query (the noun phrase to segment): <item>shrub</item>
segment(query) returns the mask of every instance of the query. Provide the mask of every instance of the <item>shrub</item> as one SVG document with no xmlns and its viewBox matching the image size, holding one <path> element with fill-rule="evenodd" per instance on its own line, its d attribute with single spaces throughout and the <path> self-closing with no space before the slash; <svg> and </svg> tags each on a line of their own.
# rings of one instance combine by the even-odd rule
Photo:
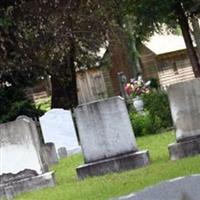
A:
<svg viewBox="0 0 200 200">
<path fill-rule="evenodd" d="M 163 92 L 151 92 L 151 93 L 143 95 L 142 98 L 143 98 L 145 111 L 143 114 L 139 113 L 135 113 L 137 112 L 135 110 L 131 110 L 130 113 L 130 117 L 134 132 L 136 136 L 140 136 L 144 135 L 157 133 L 162 131 L 167 128 L 172 127 L 172 121 L 170 109 L 167 94 Z"/>
<path fill-rule="evenodd" d="M 158 90 L 160 86 L 159 81 L 157 78 L 151 78 L 150 81 L 150 88 L 153 89 L 154 89 Z"/>
<path fill-rule="evenodd" d="M 152 120 L 148 112 L 143 114 L 139 114 L 135 112 L 131 112 L 130 115 L 131 122 L 134 130 L 135 135 L 138 136 L 143 136 L 145 135 L 154 133 L 154 129 Z"/>
<path fill-rule="evenodd" d="M 161 123 L 160 126 L 160 128 L 165 128 L 172 127 L 172 121 L 171 114 L 170 110 L 168 97 L 166 93 L 164 92 L 158 91 L 160 92 L 152 92 L 147 95 L 144 95 L 143 98 L 144 104 L 144 108 L 148 111 L 152 118 L 152 120 L 156 122 L 157 119 L 155 118 L 159 118 Z"/>
<path fill-rule="evenodd" d="M 43 114 L 43 112 L 35 107 L 31 102 L 32 101 L 27 100 L 25 94 L 22 89 L 17 88 L 13 87 L 9 87 L 5 88 L 0 88 L 0 123 L 2 123 L 14 120 L 20 115 L 25 115 L 30 117 L 33 118 L 37 117 Z"/>
</svg>

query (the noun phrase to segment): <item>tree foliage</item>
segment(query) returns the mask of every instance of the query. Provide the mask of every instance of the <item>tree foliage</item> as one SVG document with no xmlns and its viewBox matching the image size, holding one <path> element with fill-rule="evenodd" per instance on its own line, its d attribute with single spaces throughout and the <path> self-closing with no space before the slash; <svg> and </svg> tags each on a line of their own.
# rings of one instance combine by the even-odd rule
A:
<svg viewBox="0 0 200 200">
<path fill-rule="evenodd" d="M 136 36 L 142 40 L 149 37 L 155 32 L 159 32 L 163 29 L 163 24 L 167 25 L 168 29 L 175 30 L 177 26 L 180 26 L 185 42 L 187 49 L 188 55 L 190 59 L 193 70 L 196 77 L 200 76 L 200 65 L 195 51 L 193 46 L 192 39 L 190 33 L 190 29 L 188 21 L 191 15 L 191 9 L 194 3 L 193 0 L 154 0 L 150 1 L 146 0 L 137 0 L 131 1 L 127 0 L 128 8 L 128 14 L 135 16 L 134 21 L 137 35 Z"/>
<path fill-rule="evenodd" d="M 34 106 L 30 100 L 27 100 L 27 99 L 24 92 L 21 88 L 11 87 L 8 87 L 4 88 L 0 88 L 0 123 L 2 123 L 14 120 L 20 115 L 24 115 L 28 116 L 32 118 L 37 118 L 43 114 L 44 114 L 44 112 L 38 108 L 38 109 Z"/>
<path fill-rule="evenodd" d="M 34 83 L 39 77 L 51 76 L 52 88 L 52 107 L 57 107 L 70 108 L 77 105 L 76 68 L 84 68 L 97 65 L 99 60 L 98 52 L 100 47 L 104 46 L 108 42 L 118 42 L 114 36 L 122 30 L 121 35 L 126 34 L 129 39 L 130 50 L 135 44 L 135 40 L 143 40 L 149 37 L 155 32 L 161 31 L 163 23 L 167 25 L 171 30 L 175 30 L 178 24 L 181 26 L 187 45 L 189 54 L 194 70 L 199 75 L 199 66 L 194 50 L 192 47 L 187 20 L 190 16 L 193 4 L 193 0 L 132 0 L 112 0 L 108 1 L 92 0 L 7 0 L 1 0 L 0 5 L 0 86 L 12 85 L 21 86 Z"/>
<path fill-rule="evenodd" d="M 148 39 L 154 32 L 162 32 L 163 30 L 163 24 L 167 25 L 167 30 L 172 31 L 176 30 L 178 23 L 178 19 L 176 13 L 176 8 L 177 4 L 181 3 L 183 5 L 186 12 L 187 16 L 189 15 L 189 9 L 192 4 L 192 0 L 155 0 L 150 1 L 146 0 L 136 0 L 132 1 L 128 0 L 126 1 L 127 7 L 127 13 L 128 15 L 132 15 L 134 18 L 134 27 L 138 37 L 142 40 Z"/>
<path fill-rule="evenodd" d="M 1 54 L 0 63 L 1 71 L 0 76 L 1 82 L 8 82 L 12 85 L 22 83 L 26 85 L 29 80 L 35 80 L 39 77 L 49 75 L 52 77 L 52 84 L 53 96 L 59 98 L 65 93 L 65 97 L 56 105 L 59 99 L 55 99 L 55 106 L 69 108 L 77 104 L 76 87 L 75 72 L 76 68 L 84 68 L 92 65 L 95 66 L 98 62 L 98 54 L 99 48 L 105 44 L 107 30 L 110 21 L 103 11 L 103 6 L 101 2 L 97 0 L 51 0 L 47 1 L 43 0 L 34 0 L 32 1 L 24 0 L 12 1 L 1 4 L 0 11 L 4 19 L 0 29 L 0 48 Z"/>
</svg>

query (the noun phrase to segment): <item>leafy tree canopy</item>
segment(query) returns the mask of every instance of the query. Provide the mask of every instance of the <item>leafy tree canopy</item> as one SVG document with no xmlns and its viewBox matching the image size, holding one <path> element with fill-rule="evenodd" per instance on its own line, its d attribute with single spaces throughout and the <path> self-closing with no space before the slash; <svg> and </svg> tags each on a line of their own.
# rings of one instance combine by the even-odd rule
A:
<svg viewBox="0 0 200 200">
<path fill-rule="evenodd" d="M 13 84 L 15 81 L 20 82 L 24 81 L 13 79 L 14 76 L 20 71 L 17 77 L 20 79 L 20 73 L 21 75 L 21 79 L 25 78 L 24 83 L 28 80 L 31 80 L 39 75 L 47 74 L 51 75 L 55 73 L 54 66 L 65 64 L 67 61 L 70 62 L 68 56 L 73 42 L 75 52 L 74 62 L 77 67 L 83 67 L 95 65 L 98 60 L 98 56 L 97 53 L 100 47 L 105 44 L 106 38 L 106 33 L 109 21 L 100 9 L 101 4 L 97 1 L 91 1 L 87 0 L 83 1 L 75 0 L 76 1 L 52 0 L 45 1 L 43 0 L 38 0 L 30 1 L 23 0 L 19 1 L 4 1 L 0 6 L 1 19 L 0 20 L 0 47 L 1 55 L 0 62 L 1 72 L 0 76 L 2 81 L 6 80 Z"/>
<path fill-rule="evenodd" d="M 97 65 L 99 58 L 98 54 L 99 48 L 105 45 L 107 40 L 107 32 L 112 22 L 111 17 L 107 15 L 105 3 L 97 0 L 34 0 L 24 0 L 16 1 L 4 1 L 0 6 L 1 19 L 0 20 L 0 51 L 1 55 L 0 60 L 0 84 L 7 83 L 13 85 L 26 85 L 38 79 L 38 77 L 50 75 L 52 82 L 52 97 L 53 107 L 58 107 L 69 108 L 75 106 L 77 102 L 76 80 L 75 73 L 76 68 L 83 68 Z"/>
</svg>

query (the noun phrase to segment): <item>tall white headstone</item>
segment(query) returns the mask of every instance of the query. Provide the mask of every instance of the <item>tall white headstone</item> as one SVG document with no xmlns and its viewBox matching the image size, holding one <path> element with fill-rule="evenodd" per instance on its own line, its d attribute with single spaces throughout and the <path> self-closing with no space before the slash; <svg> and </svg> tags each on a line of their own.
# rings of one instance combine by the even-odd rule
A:
<svg viewBox="0 0 200 200">
<path fill-rule="evenodd" d="M 62 109 L 53 109 L 47 112 L 41 117 L 40 118 L 40 122 L 43 135 L 45 142 L 45 143 L 52 142 L 54 143 L 57 151 L 61 147 L 65 147 L 67 150 L 68 155 L 82 151 L 78 143 L 77 137 L 72 117 L 71 111 Z"/>
</svg>

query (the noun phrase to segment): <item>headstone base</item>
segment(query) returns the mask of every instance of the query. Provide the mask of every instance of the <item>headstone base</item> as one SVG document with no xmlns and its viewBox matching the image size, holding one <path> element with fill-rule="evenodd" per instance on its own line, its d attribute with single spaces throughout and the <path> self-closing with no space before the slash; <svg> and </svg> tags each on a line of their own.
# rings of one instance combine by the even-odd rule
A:
<svg viewBox="0 0 200 200">
<path fill-rule="evenodd" d="M 83 179 L 90 176 L 96 176 L 103 175 L 107 173 L 113 172 L 117 172 L 124 171 L 141 167 L 146 166 L 148 163 L 149 165 L 149 152 L 146 150 L 142 151 L 140 151 L 132 153 L 126 154 L 119 156 L 114 157 L 103 160 L 98 161 L 89 163 L 82 165 L 77 168 L 76 168 L 78 176 L 81 179 Z"/>
<path fill-rule="evenodd" d="M 194 139 L 182 142 L 171 144 L 168 147 L 170 158 L 172 160 L 177 160 L 185 157 L 194 156 L 200 154 L 200 138 L 195 138 L 197 139 Z"/>
<path fill-rule="evenodd" d="M 13 199 L 15 196 L 24 192 L 32 191 L 34 190 L 43 188 L 48 187 L 54 187 L 55 185 L 55 183 L 54 172 L 49 172 L 47 173 L 46 173 L 28 178 L 21 179 L 17 181 L 11 182 L 4 184 L 0 184 L 0 199 L 3 198 L 5 198 L 9 200 Z"/>
</svg>

